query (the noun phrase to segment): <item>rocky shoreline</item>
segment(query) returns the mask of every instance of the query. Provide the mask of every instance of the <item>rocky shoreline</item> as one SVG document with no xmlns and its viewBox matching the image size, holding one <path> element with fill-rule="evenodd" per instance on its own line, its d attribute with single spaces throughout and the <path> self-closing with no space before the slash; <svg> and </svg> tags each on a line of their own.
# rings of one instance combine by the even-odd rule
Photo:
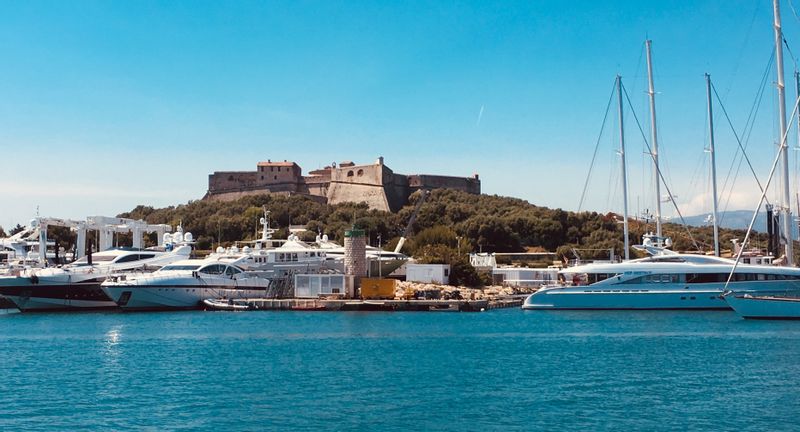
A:
<svg viewBox="0 0 800 432">
<path fill-rule="evenodd" d="M 489 301 L 530 294 L 538 290 L 538 287 L 487 286 L 480 288 L 473 288 L 461 286 L 440 285 L 436 284 L 400 281 L 397 285 L 395 292 L 395 300 L 425 299 L 480 300 L 489 300 Z"/>
</svg>

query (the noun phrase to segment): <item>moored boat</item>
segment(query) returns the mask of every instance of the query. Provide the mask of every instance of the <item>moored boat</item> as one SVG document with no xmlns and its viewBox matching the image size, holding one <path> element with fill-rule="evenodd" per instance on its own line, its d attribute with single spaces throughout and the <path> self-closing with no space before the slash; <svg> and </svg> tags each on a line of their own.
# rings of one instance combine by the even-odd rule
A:
<svg viewBox="0 0 800 432">
<path fill-rule="evenodd" d="M 746 319 L 779 320 L 800 320 L 800 297 L 796 296 L 778 295 L 759 295 L 744 293 L 728 292 L 723 297 L 726 302 L 737 314 Z"/>
<path fill-rule="evenodd" d="M 270 286 L 271 280 L 262 273 L 256 272 L 247 272 L 235 265 L 220 261 L 219 260 L 187 260 L 176 262 L 150 274 L 126 275 L 110 278 L 102 284 L 101 290 L 124 310 L 196 309 L 202 307 L 204 300 L 211 299 L 264 298 Z"/>
<path fill-rule="evenodd" d="M 188 258 L 192 247 L 183 245 L 170 250 L 127 248 L 117 248 L 93 254 L 82 258 L 69 265 L 52 268 L 26 269 L 16 275 L 0 276 L 0 294 L 10 300 L 22 311 L 45 311 L 81 309 L 116 308 L 116 304 L 101 290 L 100 285 L 105 279 L 114 274 L 129 271 L 153 270 L 175 261 Z"/>
<path fill-rule="evenodd" d="M 734 266 L 735 260 L 715 257 L 673 253 L 612 264 L 592 264 L 568 268 L 559 272 L 560 284 L 545 287 L 526 298 L 522 309 L 541 310 L 578 309 L 730 309 L 721 295 L 727 290 L 753 294 L 776 292 L 800 289 L 800 268 L 754 265 Z M 726 283 L 732 271 L 731 279 L 726 289 Z"/>
</svg>

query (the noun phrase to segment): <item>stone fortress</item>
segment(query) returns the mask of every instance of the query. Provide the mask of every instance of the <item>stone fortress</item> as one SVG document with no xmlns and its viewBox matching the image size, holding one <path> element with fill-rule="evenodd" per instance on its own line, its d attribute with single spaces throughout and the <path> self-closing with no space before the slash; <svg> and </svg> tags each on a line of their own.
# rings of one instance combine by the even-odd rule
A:
<svg viewBox="0 0 800 432">
<path fill-rule="evenodd" d="M 302 169 L 295 162 L 287 161 L 278 162 L 269 160 L 257 164 L 256 171 L 231 171 L 215 172 L 209 175 L 209 187 L 204 199 L 219 200 L 233 200 L 246 195 L 269 193 L 290 195 L 299 194 L 308 195 L 323 202 L 334 204 L 349 202 L 366 202 L 371 209 L 395 212 L 408 202 L 409 195 L 418 190 L 443 188 L 459 190 L 480 195 L 480 180 L 477 173 L 470 177 L 458 177 L 422 174 L 406 175 L 395 173 L 384 164 L 383 157 L 379 157 L 374 164 L 364 165 L 357 165 L 350 161 L 346 161 L 309 172 L 306 176 L 302 176 Z"/>
</svg>

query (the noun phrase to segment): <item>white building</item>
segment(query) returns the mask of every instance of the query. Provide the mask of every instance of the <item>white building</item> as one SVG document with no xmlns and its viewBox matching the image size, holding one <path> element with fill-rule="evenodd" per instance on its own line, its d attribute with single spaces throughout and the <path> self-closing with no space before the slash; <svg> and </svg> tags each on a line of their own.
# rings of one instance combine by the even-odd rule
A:
<svg viewBox="0 0 800 432">
<path fill-rule="evenodd" d="M 412 264 L 408 263 L 406 267 L 406 281 L 412 282 L 431 283 L 446 285 L 449 284 L 450 265 L 444 264 Z"/>
<path fill-rule="evenodd" d="M 551 284 L 557 282 L 558 272 L 558 268 L 532 268 L 510 267 L 495 267 L 492 271 L 494 283 L 500 285 L 526 287 L 537 287 L 546 284 Z"/>
</svg>

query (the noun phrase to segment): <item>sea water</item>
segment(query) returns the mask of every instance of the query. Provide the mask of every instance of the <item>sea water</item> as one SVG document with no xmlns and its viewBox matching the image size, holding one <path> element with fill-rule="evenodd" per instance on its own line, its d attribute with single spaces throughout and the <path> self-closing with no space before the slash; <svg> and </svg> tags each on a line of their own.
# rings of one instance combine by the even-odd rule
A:
<svg viewBox="0 0 800 432">
<path fill-rule="evenodd" d="M 741 320 L 732 312 L 548 312 L 509 309 L 475 313 L 287 312 L 210 312 L 22 314 L 0 316 L 0 430 L 116 430 L 123 429 L 252 430 L 275 429 L 336 430 L 676 430 L 799 430 L 800 421 L 800 322 L 761 322 Z"/>
</svg>

